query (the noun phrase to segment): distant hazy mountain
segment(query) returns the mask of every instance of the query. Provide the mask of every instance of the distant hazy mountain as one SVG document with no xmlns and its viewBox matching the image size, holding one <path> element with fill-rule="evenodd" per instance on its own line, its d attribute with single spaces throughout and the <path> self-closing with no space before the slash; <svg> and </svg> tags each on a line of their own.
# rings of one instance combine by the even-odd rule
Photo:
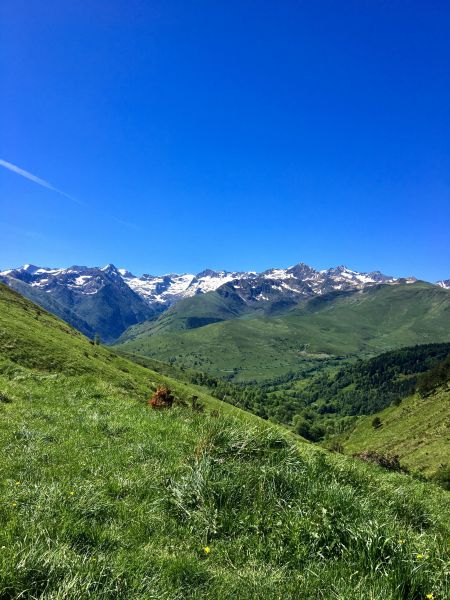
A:
<svg viewBox="0 0 450 600">
<path fill-rule="evenodd" d="M 182 300 L 220 289 L 222 295 L 233 295 L 235 301 L 253 309 L 270 305 L 292 305 L 303 299 L 337 290 L 342 291 L 359 289 L 379 283 L 394 283 L 403 281 L 377 272 L 361 273 L 342 266 L 320 271 L 301 263 L 286 269 L 270 269 L 261 273 L 251 272 L 236 272 L 205 270 L 197 274 L 170 274 L 159 276 L 145 274 L 139 277 L 124 269 L 117 269 L 112 263 L 101 268 L 76 265 L 68 268 L 45 268 L 28 264 L 21 267 L 0 272 L 0 279 L 24 295 L 70 323 L 90 337 L 97 331 L 106 343 L 116 339 L 131 325 L 154 319 L 166 309 Z M 438 283 L 448 287 L 448 281 Z M 413 277 L 406 281 L 414 281 Z"/>
</svg>

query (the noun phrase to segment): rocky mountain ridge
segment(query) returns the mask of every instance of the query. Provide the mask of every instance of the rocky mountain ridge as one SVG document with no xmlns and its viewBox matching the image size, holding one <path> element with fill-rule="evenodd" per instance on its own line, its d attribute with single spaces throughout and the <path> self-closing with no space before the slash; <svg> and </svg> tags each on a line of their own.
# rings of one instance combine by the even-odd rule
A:
<svg viewBox="0 0 450 600">
<path fill-rule="evenodd" d="M 286 269 L 273 268 L 262 272 L 242 272 L 216 271 L 207 269 L 197 274 L 169 274 L 158 276 L 147 274 L 138 277 L 125 269 L 109 264 L 103 267 L 72 266 L 68 268 L 45 268 L 28 264 L 21 267 L 0 272 L 0 276 L 3 280 L 13 278 L 18 279 L 34 287 L 51 293 L 60 285 L 84 295 L 94 295 L 112 279 L 120 286 L 123 282 L 149 305 L 158 304 L 168 306 L 184 298 L 215 290 L 225 284 L 232 282 L 237 290 L 243 281 L 247 287 L 258 288 L 265 282 L 270 287 L 275 289 L 282 288 L 288 293 L 304 294 L 306 287 L 313 293 L 318 294 L 336 289 L 356 288 L 377 283 L 395 283 L 398 279 L 378 272 L 362 273 L 343 266 L 317 271 L 302 262 Z M 449 282 L 438 282 L 443 286 Z M 261 293 L 261 300 L 265 294 Z"/>
<path fill-rule="evenodd" d="M 381 283 L 392 284 L 404 281 L 415 281 L 415 278 L 399 279 L 378 272 L 363 273 L 341 266 L 319 271 L 303 263 L 286 268 L 272 268 L 260 273 L 254 272 L 216 271 L 207 269 L 197 274 L 168 274 L 160 276 L 145 274 L 138 276 L 123 268 L 116 268 L 112 263 L 102 267 L 93 267 L 74 265 L 68 268 L 47 268 L 29 264 L 0 272 L 0 280 L 29 298 L 72 324 L 88 336 L 98 331 L 105 342 L 113 341 L 129 326 L 155 318 L 169 307 L 184 299 L 220 289 L 225 293 L 233 293 L 250 305 L 261 303 L 283 301 L 293 302 L 337 290 L 354 290 Z"/>
</svg>

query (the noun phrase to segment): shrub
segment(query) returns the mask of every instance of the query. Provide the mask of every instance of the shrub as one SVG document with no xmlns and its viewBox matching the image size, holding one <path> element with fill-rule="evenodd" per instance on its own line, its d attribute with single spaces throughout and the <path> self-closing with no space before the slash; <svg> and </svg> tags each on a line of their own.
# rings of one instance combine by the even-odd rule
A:
<svg viewBox="0 0 450 600">
<path fill-rule="evenodd" d="M 324 428 L 319 425 L 313 423 L 309 420 L 300 415 L 296 415 L 293 421 L 294 431 L 299 435 L 310 441 L 316 442 L 323 438 L 325 432 Z"/>
<path fill-rule="evenodd" d="M 171 408 L 174 401 L 174 397 L 169 389 L 169 388 L 162 386 L 157 388 L 156 392 L 154 394 L 148 401 L 148 403 L 152 408 L 157 409 Z"/>
<path fill-rule="evenodd" d="M 203 404 L 199 402 L 198 397 L 199 396 L 193 395 L 191 397 L 191 409 L 195 412 L 203 412 L 204 410 L 204 406 Z"/>
<path fill-rule="evenodd" d="M 335 440 L 331 442 L 328 447 L 331 452 L 334 452 L 342 454 L 344 453 L 344 448 L 342 444 L 339 441 Z"/>
<path fill-rule="evenodd" d="M 437 483 L 446 490 L 450 490 L 450 466 L 446 465 L 442 465 L 437 471 L 433 478 L 435 481 Z"/>
<path fill-rule="evenodd" d="M 406 471 L 400 464 L 399 457 L 398 455 L 386 455 L 372 450 L 368 450 L 363 452 L 354 454 L 353 456 L 367 462 L 371 462 L 376 464 L 388 470 L 395 471 Z"/>
<path fill-rule="evenodd" d="M 372 421 L 372 427 L 375 429 L 377 429 L 381 427 L 382 425 L 381 419 L 379 417 L 375 417 Z"/>
</svg>

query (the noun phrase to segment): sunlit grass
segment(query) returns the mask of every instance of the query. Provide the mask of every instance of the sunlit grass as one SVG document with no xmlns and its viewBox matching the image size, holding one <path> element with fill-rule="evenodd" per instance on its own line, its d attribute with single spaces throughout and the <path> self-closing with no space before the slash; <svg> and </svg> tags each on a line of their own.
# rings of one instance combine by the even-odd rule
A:
<svg viewBox="0 0 450 600">
<path fill-rule="evenodd" d="M 82 376 L 40 375 L 2 362 L 2 388 L 13 401 L 1 404 L 0 444 L 2 449 L 0 519 L 0 597 L 87 598 L 298 598 L 421 598 L 432 592 L 436 598 L 445 598 L 445 546 L 448 503 L 444 492 L 401 475 L 388 474 L 305 445 L 301 446 L 268 425 L 250 426 L 228 416 L 218 416 L 177 408 L 170 411 L 153 411 L 105 381 Z"/>
</svg>

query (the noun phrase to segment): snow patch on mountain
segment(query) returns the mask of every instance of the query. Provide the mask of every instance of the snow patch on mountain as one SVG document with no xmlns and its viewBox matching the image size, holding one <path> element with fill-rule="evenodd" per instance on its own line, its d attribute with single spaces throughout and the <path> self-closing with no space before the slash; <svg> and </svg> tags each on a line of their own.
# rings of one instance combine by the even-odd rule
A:
<svg viewBox="0 0 450 600">
<path fill-rule="evenodd" d="M 289 269 L 272 269 L 263 273 L 264 276 L 269 279 L 282 279 L 293 278 L 294 276 L 293 274 L 289 272 Z"/>
<path fill-rule="evenodd" d="M 195 276 L 190 274 L 176 275 L 154 276 L 145 274 L 141 277 L 137 277 L 127 273 L 123 278 L 124 282 L 135 292 L 142 297 L 149 303 L 154 302 L 165 304 L 177 299 L 183 296 Z"/>
<path fill-rule="evenodd" d="M 138 277 L 124 268 L 116 268 L 112 263 L 101 267 L 72 266 L 68 268 L 47 268 L 28 264 L 16 269 L 10 269 L 0 272 L 2 279 L 7 282 L 9 278 L 19 279 L 35 288 L 39 288 L 51 294 L 61 293 L 64 288 L 77 296 L 93 296 L 109 285 L 121 294 L 134 293 L 148 306 L 160 311 L 185 298 L 214 291 L 224 286 L 234 290 L 244 302 L 264 302 L 284 300 L 298 301 L 299 299 L 341 290 L 361 289 L 367 286 L 383 283 L 413 282 L 416 278 L 400 279 L 385 275 L 378 271 L 368 273 L 355 271 L 342 265 L 318 271 L 302 262 L 287 268 L 273 268 L 260 273 L 252 271 L 246 272 L 205 270 L 197 274 L 192 273 L 157 275 L 144 274 Z M 439 286 L 450 289 L 450 280 L 437 282 Z"/>
<path fill-rule="evenodd" d="M 448 280 L 442 280 L 437 282 L 436 285 L 437 285 L 445 289 L 450 289 L 450 279 L 446 279 Z"/>
</svg>

